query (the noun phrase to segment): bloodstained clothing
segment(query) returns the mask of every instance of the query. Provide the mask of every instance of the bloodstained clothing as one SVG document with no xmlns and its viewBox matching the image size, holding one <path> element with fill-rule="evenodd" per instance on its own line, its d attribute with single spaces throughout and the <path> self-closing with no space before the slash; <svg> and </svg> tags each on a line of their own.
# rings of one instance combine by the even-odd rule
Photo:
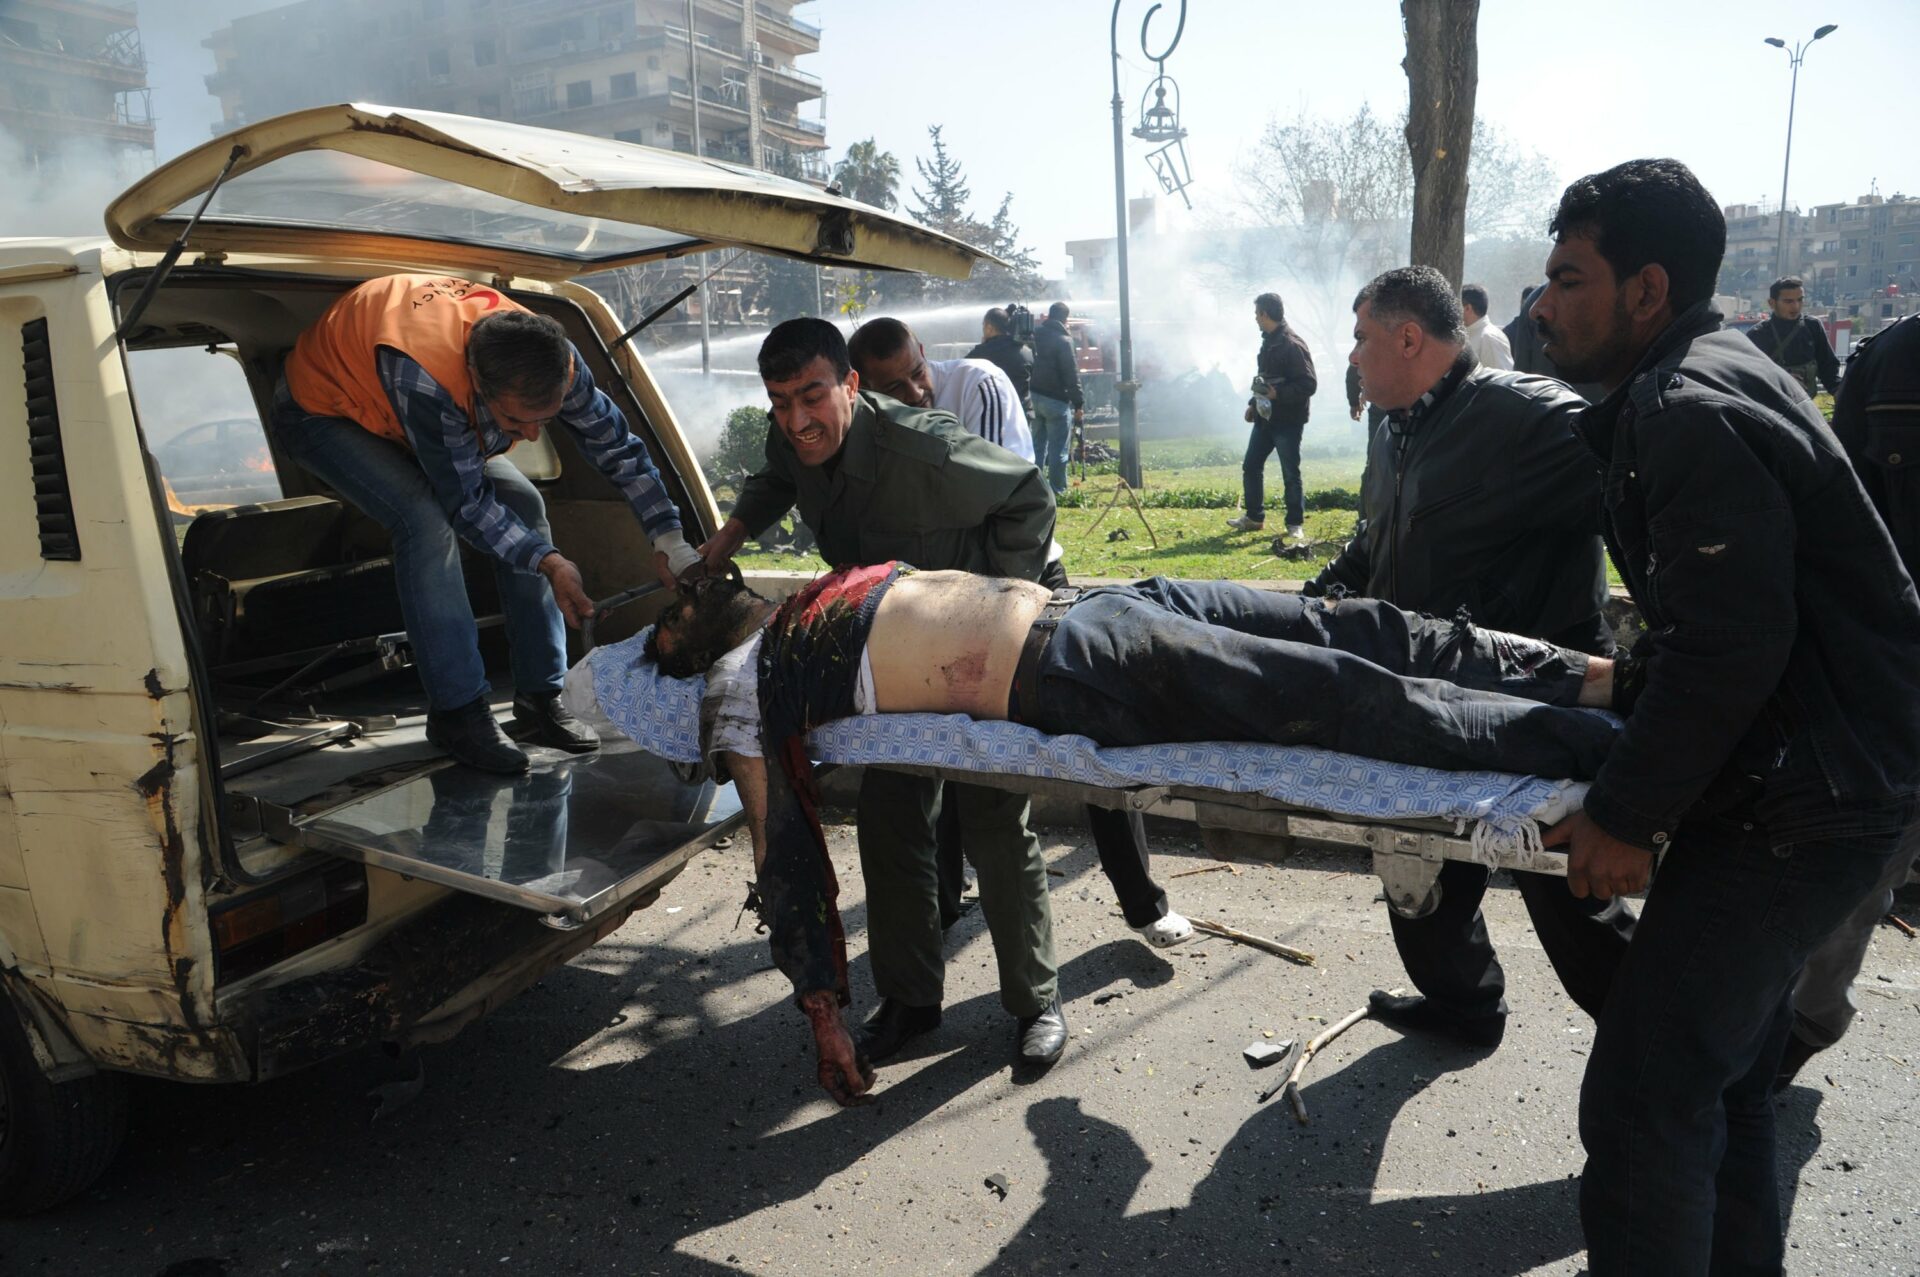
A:
<svg viewBox="0 0 1920 1277">
<path fill-rule="evenodd" d="M 780 606 L 766 626 L 758 665 L 762 757 L 766 760 L 767 806 L 764 857 L 756 887 L 761 921 L 768 930 L 774 963 L 793 981 L 797 994 L 831 988 L 843 1006 L 850 1002 L 844 932 L 837 907 L 837 882 L 821 829 L 811 765 L 805 753 L 805 735 L 814 726 L 853 715 L 861 661 L 879 604 L 892 583 L 911 568 L 891 562 L 841 569 L 811 583 Z"/>
</svg>

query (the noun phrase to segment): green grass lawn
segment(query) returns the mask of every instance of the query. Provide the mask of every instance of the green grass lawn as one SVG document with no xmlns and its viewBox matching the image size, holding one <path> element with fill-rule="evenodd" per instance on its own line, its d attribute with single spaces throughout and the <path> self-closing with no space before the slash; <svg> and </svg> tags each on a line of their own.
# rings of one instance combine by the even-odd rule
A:
<svg viewBox="0 0 1920 1277">
<path fill-rule="evenodd" d="M 1223 503 L 1217 508 L 1149 508 L 1137 514 L 1124 497 L 1109 506 L 1116 481 L 1110 466 L 1083 479 L 1075 471 L 1069 485 L 1082 491 L 1082 507 L 1066 506 L 1059 510 L 1056 537 L 1064 549 L 1064 564 L 1073 579 L 1100 578 L 1131 579 L 1159 575 L 1182 578 L 1275 581 L 1310 579 L 1336 554 L 1354 529 L 1356 513 L 1344 509 L 1308 510 L 1305 526 L 1314 554 L 1306 560 L 1285 560 L 1275 556 L 1273 542 L 1285 530 L 1278 506 L 1281 488 L 1277 461 L 1267 467 L 1268 522 L 1260 533 L 1235 532 L 1225 522 L 1240 513 L 1240 444 L 1217 436 L 1203 438 L 1148 441 L 1142 444 L 1143 495 L 1150 499 L 1157 493 L 1206 493 Z M 1302 457 L 1303 482 L 1308 495 L 1334 489 L 1358 492 L 1365 458 L 1357 452 Z M 825 564 L 817 555 L 759 551 L 751 542 L 738 558 L 743 570 L 825 571 Z M 1609 566 L 1610 580 L 1620 584 Z"/>
<path fill-rule="evenodd" d="M 1248 534 L 1228 529 L 1226 520 L 1240 513 L 1240 443 L 1217 436 L 1203 438 L 1147 441 L 1142 446 L 1143 492 L 1211 492 L 1233 503 L 1219 508 L 1150 508 L 1137 515 L 1124 497 L 1109 510 L 1107 497 L 1115 491 L 1115 475 L 1096 471 L 1083 480 L 1075 470 L 1069 487 L 1085 490 L 1086 507 L 1060 509 L 1056 533 L 1068 571 L 1076 578 L 1134 578 L 1158 575 L 1198 579 L 1293 580 L 1314 576 L 1351 534 L 1357 516 L 1348 510 L 1309 511 L 1305 527 L 1318 555 L 1304 562 L 1276 559 L 1271 543 L 1284 529 L 1279 511 L 1270 508 L 1266 531 Z M 1357 453 L 1303 458 L 1303 480 L 1308 493 L 1336 488 L 1357 491 L 1365 458 Z M 738 559 L 745 570 L 823 571 L 826 565 L 816 556 L 760 551 L 750 543 Z M 1270 462 L 1266 478 L 1270 504 L 1280 497 L 1278 462 Z M 1126 537 L 1108 540 L 1115 531 L 1124 531 Z"/>
</svg>

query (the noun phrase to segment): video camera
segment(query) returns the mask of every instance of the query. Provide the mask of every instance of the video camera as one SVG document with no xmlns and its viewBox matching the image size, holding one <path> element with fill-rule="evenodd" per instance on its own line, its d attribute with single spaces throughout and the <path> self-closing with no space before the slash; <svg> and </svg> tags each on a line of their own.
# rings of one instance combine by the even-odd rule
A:
<svg viewBox="0 0 1920 1277">
<path fill-rule="evenodd" d="M 1034 333 L 1034 322 L 1032 312 L 1020 303 L 1009 303 L 1005 308 L 1009 321 L 1009 331 L 1007 335 L 1020 344 L 1027 345 L 1032 342 Z"/>
</svg>

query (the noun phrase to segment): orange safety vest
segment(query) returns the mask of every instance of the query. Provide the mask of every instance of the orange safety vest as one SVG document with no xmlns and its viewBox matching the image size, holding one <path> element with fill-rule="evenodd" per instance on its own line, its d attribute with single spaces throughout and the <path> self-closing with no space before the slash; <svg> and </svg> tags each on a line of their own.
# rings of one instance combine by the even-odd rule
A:
<svg viewBox="0 0 1920 1277">
<path fill-rule="evenodd" d="M 314 415 L 344 418 L 405 447 L 407 438 L 378 373 L 375 351 L 385 345 L 415 360 L 475 418 L 466 352 L 468 335 L 474 324 L 491 312 L 527 310 L 494 289 L 461 278 L 419 274 L 397 274 L 367 281 L 335 301 L 317 322 L 300 335 L 284 369 L 290 392 L 299 406 Z"/>
</svg>

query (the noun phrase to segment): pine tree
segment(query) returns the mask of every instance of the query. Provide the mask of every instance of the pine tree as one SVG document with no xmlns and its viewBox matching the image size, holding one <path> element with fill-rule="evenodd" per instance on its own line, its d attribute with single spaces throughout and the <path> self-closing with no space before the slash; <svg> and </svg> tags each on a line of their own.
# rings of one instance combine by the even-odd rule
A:
<svg viewBox="0 0 1920 1277">
<path fill-rule="evenodd" d="M 916 167 L 927 188 L 924 192 L 916 186 L 913 193 L 921 206 L 912 213 L 916 220 L 933 229 L 973 242 L 966 231 L 977 227 L 966 211 L 971 195 L 962 166 L 948 152 L 942 136 L 943 126 L 934 125 L 928 127 L 933 149 L 933 160 L 916 159 Z"/>
</svg>

